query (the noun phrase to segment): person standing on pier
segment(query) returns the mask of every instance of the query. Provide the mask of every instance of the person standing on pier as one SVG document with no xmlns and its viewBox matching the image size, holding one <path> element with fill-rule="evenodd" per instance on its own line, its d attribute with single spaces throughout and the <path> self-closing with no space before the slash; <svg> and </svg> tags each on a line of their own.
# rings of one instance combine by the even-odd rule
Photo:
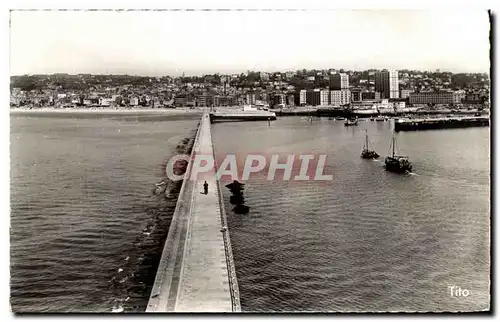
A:
<svg viewBox="0 0 500 322">
<path fill-rule="evenodd" d="M 207 195 L 208 193 L 208 183 L 205 181 L 203 185 L 204 189 L 204 194 Z"/>
</svg>

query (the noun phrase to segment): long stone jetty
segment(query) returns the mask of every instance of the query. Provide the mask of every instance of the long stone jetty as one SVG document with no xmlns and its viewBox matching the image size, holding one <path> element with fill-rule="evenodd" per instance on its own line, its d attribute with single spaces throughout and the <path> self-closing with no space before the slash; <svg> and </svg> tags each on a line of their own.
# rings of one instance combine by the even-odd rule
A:
<svg viewBox="0 0 500 322">
<path fill-rule="evenodd" d="M 216 178 L 214 169 L 204 175 L 202 180 L 190 180 L 195 154 L 214 155 L 214 151 L 211 133 L 209 113 L 203 113 L 195 139 L 191 156 L 181 188 L 177 205 L 172 220 L 148 304 L 146 312 L 237 312 L 241 311 L 238 286 L 236 276 L 220 183 Z M 204 180 L 209 184 L 208 194 L 202 194 Z"/>
</svg>

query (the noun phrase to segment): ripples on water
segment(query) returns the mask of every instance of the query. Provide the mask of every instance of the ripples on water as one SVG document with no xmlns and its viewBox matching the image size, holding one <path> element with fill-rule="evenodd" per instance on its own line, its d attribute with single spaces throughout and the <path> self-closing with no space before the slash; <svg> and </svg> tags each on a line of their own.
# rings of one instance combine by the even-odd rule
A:
<svg viewBox="0 0 500 322">
<path fill-rule="evenodd" d="M 149 114 L 108 115 L 98 114 L 62 114 L 48 113 L 32 115 L 11 115 L 11 305 L 14 312 L 107 312 L 121 307 L 128 311 L 144 311 L 155 276 L 157 266 L 175 204 L 179 185 L 170 184 L 171 197 L 155 196 L 152 192 L 155 183 L 163 179 L 162 164 L 175 153 L 179 141 L 194 134 L 199 116 L 184 117 Z"/>
<path fill-rule="evenodd" d="M 267 181 L 264 175 L 252 175 L 245 188 L 245 204 L 251 208 L 248 215 L 235 215 L 228 201 L 230 194 L 225 188 L 224 193 L 243 311 L 354 311 L 359 312 L 388 311 L 441 311 L 484 310 L 489 308 L 489 239 L 489 177 L 489 128 L 477 128 L 397 133 L 397 141 L 402 154 L 409 155 L 414 165 L 413 175 L 401 175 L 385 172 L 382 159 L 388 154 L 392 126 L 390 122 L 361 122 L 358 127 L 344 127 L 342 122 L 317 119 L 311 124 L 303 122 L 298 118 L 285 116 L 268 127 L 267 122 L 213 124 L 213 133 L 218 153 L 277 153 L 286 155 L 303 152 L 328 153 L 326 172 L 334 175 L 331 182 L 300 182 Z M 371 141 L 381 156 L 379 161 L 360 159 L 365 127 L 369 131 Z M 452 284 L 470 290 L 471 296 L 459 298 L 449 296 L 449 288 Z"/>
</svg>

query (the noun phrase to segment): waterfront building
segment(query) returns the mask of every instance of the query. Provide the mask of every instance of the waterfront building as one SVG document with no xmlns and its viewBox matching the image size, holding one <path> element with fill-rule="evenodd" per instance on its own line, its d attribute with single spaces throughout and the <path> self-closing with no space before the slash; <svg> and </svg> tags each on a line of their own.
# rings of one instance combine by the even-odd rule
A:
<svg viewBox="0 0 500 322">
<path fill-rule="evenodd" d="M 402 99 L 408 98 L 413 91 L 409 89 L 401 89 L 400 92 L 400 98 L 404 98 Z"/>
<path fill-rule="evenodd" d="M 338 74 L 330 75 L 329 80 L 329 88 L 332 90 L 336 90 L 349 89 L 349 75 L 344 73 L 336 73 Z"/>
<path fill-rule="evenodd" d="M 213 97 L 207 93 L 206 93 L 199 95 L 197 98 L 197 106 L 204 107 L 209 107 L 213 105 Z"/>
<path fill-rule="evenodd" d="M 161 101 L 158 97 L 154 97 L 150 102 L 152 107 L 155 108 L 160 108 L 162 104 L 161 105 Z"/>
<path fill-rule="evenodd" d="M 188 101 L 187 97 L 183 95 L 179 95 L 174 98 L 174 103 L 176 107 L 180 107 L 187 106 L 187 101 Z M 132 103 L 132 98 L 131 101 Z"/>
<path fill-rule="evenodd" d="M 466 97 L 466 95 L 465 90 L 458 90 L 453 92 L 453 102 L 454 104 L 458 104 L 462 103 L 462 102 Z"/>
<path fill-rule="evenodd" d="M 351 94 L 349 89 L 344 89 L 340 90 L 341 97 L 340 98 L 340 104 L 341 106 L 350 104 L 351 100 Z"/>
<path fill-rule="evenodd" d="M 113 102 L 113 99 L 111 98 L 100 98 L 99 105 L 104 106 L 111 106 Z"/>
<path fill-rule="evenodd" d="M 381 99 L 390 98 L 399 98 L 399 89 L 398 70 L 392 70 L 390 71 L 386 70 L 377 71 L 375 75 L 375 91 L 381 93 Z"/>
<path fill-rule="evenodd" d="M 378 92 L 370 91 L 363 91 L 365 92 L 361 92 L 361 100 L 364 101 L 377 101 L 382 99 L 382 93 Z"/>
<path fill-rule="evenodd" d="M 362 90 L 358 88 L 351 90 L 351 101 L 354 102 L 360 102 L 362 101 L 362 97 L 361 96 Z"/>
<path fill-rule="evenodd" d="M 300 90 L 299 95 L 299 104 L 297 105 L 306 105 L 307 99 L 307 90 Z"/>
<path fill-rule="evenodd" d="M 261 89 L 257 89 L 253 91 L 255 97 L 255 101 L 260 100 L 264 100 L 266 99 L 264 94 L 262 90 Z"/>
<path fill-rule="evenodd" d="M 433 91 L 431 92 L 424 92 L 414 93 L 410 94 L 409 99 L 409 104 L 449 104 L 453 103 L 453 98 L 454 94 L 450 91 Z"/>
<path fill-rule="evenodd" d="M 320 104 L 318 105 L 325 106 L 326 106 L 330 104 L 330 91 L 326 89 L 320 91 Z"/>
<path fill-rule="evenodd" d="M 466 95 L 464 100 L 463 101 L 464 103 L 469 104 L 483 104 L 486 100 L 487 102 L 487 97 L 479 93 L 470 93 Z"/>
<path fill-rule="evenodd" d="M 133 96 L 130 98 L 129 105 L 131 106 L 135 106 L 139 105 L 139 100 L 137 96 Z"/>
<path fill-rule="evenodd" d="M 306 104 L 309 105 L 315 106 L 320 105 L 320 89 L 310 89 L 312 90 L 307 90 L 306 95 Z"/>
<path fill-rule="evenodd" d="M 246 94 L 246 103 L 250 105 L 255 105 L 256 97 L 256 96 L 254 92 L 250 92 Z"/>
<path fill-rule="evenodd" d="M 286 104 L 286 96 L 283 94 L 273 94 L 271 95 L 270 96 L 270 107 L 273 108 L 280 107 L 284 107 Z"/>
<path fill-rule="evenodd" d="M 335 107 L 340 107 L 341 105 L 342 100 L 341 97 L 342 97 L 341 92 L 340 90 L 332 90 L 330 93 L 330 104 Z"/>
</svg>

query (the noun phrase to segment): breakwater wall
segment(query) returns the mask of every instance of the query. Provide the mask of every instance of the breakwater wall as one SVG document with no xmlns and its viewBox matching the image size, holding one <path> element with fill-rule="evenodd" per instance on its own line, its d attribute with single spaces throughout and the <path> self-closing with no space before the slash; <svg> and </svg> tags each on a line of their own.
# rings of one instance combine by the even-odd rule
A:
<svg viewBox="0 0 500 322">
<path fill-rule="evenodd" d="M 394 124 L 394 129 L 396 132 L 401 131 L 410 131 L 427 130 L 438 129 L 457 128 L 476 127 L 489 126 L 489 117 L 469 117 L 465 118 L 446 118 L 424 119 L 419 119 L 397 120 Z"/>
<path fill-rule="evenodd" d="M 200 193 L 204 182 L 190 179 L 193 168 L 193 161 L 197 154 L 214 154 L 210 125 L 210 120 L 208 114 L 203 114 L 197 132 L 176 207 L 165 243 L 148 304 L 146 312 L 236 312 L 240 310 L 239 293 L 226 220 L 220 183 L 216 179 L 214 169 L 204 177 L 210 188 L 207 194 Z"/>
<path fill-rule="evenodd" d="M 241 112 L 224 112 L 210 113 L 209 117 L 211 123 L 217 122 L 238 121 L 257 121 L 276 120 L 276 113 L 262 111 L 258 113 L 247 112 L 249 113 Z"/>
</svg>

